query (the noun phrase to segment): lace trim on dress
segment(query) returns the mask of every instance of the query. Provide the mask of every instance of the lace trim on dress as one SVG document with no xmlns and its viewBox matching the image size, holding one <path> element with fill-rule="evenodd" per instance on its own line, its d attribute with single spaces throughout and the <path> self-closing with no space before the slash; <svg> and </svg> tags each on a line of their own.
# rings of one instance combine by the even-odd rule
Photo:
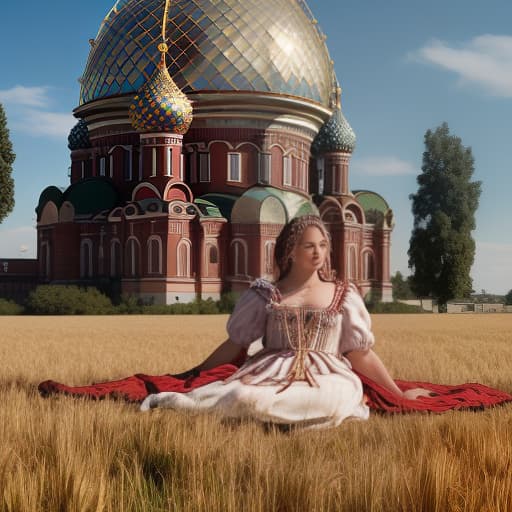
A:
<svg viewBox="0 0 512 512">
<path fill-rule="evenodd" d="M 278 289 L 274 284 L 267 280 L 262 278 L 258 278 L 250 284 L 250 288 L 254 290 L 266 300 L 272 303 L 280 302 L 282 298 L 280 293 Z"/>
</svg>

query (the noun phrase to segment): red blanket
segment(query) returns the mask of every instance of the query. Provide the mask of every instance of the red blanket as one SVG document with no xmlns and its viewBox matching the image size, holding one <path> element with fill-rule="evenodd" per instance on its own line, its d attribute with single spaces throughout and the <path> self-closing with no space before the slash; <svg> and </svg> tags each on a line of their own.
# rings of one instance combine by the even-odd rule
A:
<svg viewBox="0 0 512 512">
<path fill-rule="evenodd" d="M 408 400 L 399 398 L 363 375 L 358 374 L 362 381 L 367 404 L 374 411 L 385 413 L 400 413 L 424 411 L 431 412 L 441 412 L 452 409 L 467 409 L 476 410 L 512 401 L 512 395 L 505 392 L 475 383 L 456 385 L 441 385 L 424 382 L 396 381 L 397 385 L 403 390 L 419 387 L 430 390 L 436 395 L 431 397 L 422 397 L 416 400 Z M 50 380 L 42 382 L 38 387 L 40 393 L 44 396 L 55 394 L 65 394 L 77 397 L 87 397 L 95 399 L 102 399 L 106 397 L 119 398 L 131 402 L 140 402 L 149 394 L 167 391 L 180 392 L 187 392 L 195 388 L 217 381 L 226 379 L 238 369 L 236 365 L 226 364 L 207 371 L 200 372 L 198 376 L 185 379 L 168 375 L 154 376 L 139 374 L 117 381 L 98 383 L 87 386 L 72 387 Z"/>
</svg>

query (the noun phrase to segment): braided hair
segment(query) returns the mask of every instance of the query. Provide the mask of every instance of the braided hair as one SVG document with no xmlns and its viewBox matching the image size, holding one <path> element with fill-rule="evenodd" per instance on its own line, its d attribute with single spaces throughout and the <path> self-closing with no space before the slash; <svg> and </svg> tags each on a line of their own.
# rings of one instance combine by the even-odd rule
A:
<svg viewBox="0 0 512 512">
<path fill-rule="evenodd" d="M 292 252 L 301 239 L 306 229 L 311 226 L 317 227 L 328 242 L 329 248 L 329 253 L 326 257 L 324 264 L 319 270 L 319 275 L 322 280 L 330 282 L 333 278 L 333 274 L 331 268 L 330 256 L 331 246 L 331 237 L 320 217 L 313 215 L 305 215 L 295 218 L 285 225 L 276 240 L 275 253 L 275 258 L 279 273 L 278 280 L 283 279 L 290 271 L 292 267 Z"/>
</svg>

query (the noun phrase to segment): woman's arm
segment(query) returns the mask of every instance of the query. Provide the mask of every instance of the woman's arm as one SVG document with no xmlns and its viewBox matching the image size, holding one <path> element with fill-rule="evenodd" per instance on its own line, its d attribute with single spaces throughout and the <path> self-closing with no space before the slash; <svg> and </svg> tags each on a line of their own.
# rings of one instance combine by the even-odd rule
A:
<svg viewBox="0 0 512 512">
<path fill-rule="evenodd" d="M 392 378 L 381 360 L 373 350 L 369 349 L 365 351 L 353 351 L 349 352 L 345 355 L 355 370 L 371 379 L 383 387 L 399 397 L 409 399 L 415 399 L 421 396 L 431 396 L 429 391 L 421 388 L 415 388 L 402 392 L 398 387 Z"/>
<path fill-rule="evenodd" d="M 174 377 L 180 379 L 185 379 L 198 376 L 201 371 L 209 370 L 221 365 L 231 363 L 235 365 L 237 360 L 242 358 L 244 354 L 241 353 L 246 351 L 243 347 L 234 343 L 229 338 L 222 343 L 201 363 L 193 368 L 181 373 L 171 375 Z"/>
<path fill-rule="evenodd" d="M 373 350 L 369 349 L 364 351 L 352 351 L 344 355 L 350 362 L 353 368 L 358 372 L 368 377 L 386 389 L 401 397 L 404 395 L 391 377 L 383 363 L 376 353 Z"/>
<path fill-rule="evenodd" d="M 200 364 L 195 369 L 198 371 L 202 371 L 211 369 L 221 365 L 231 363 L 236 360 L 244 348 L 237 344 L 236 344 L 228 338 L 222 343 Z"/>
</svg>

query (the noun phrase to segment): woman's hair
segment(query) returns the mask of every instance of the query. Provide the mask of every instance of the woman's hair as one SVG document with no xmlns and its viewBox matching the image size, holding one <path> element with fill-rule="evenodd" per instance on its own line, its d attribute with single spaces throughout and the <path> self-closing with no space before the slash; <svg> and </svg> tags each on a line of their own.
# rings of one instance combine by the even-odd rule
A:
<svg viewBox="0 0 512 512">
<path fill-rule="evenodd" d="M 290 272 L 292 265 L 292 251 L 301 239 L 306 229 L 311 226 L 317 227 L 328 242 L 329 248 L 324 264 L 319 271 L 319 275 L 322 280 L 331 281 L 333 278 L 330 259 L 331 243 L 331 237 L 320 217 L 313 215 L 304 215 L 293 219 L 287 224 L 283 228 L 276 240 L 275 253 L 275 258 L 279 273 L 277 280 L 282 279 Z"/>
</svg>

